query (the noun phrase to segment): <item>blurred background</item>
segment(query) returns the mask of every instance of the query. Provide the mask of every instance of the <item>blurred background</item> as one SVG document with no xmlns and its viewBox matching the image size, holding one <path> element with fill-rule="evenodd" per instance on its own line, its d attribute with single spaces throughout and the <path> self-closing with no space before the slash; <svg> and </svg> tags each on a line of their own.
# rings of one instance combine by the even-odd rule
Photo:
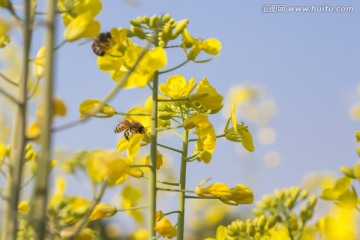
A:
<svg viewBox="0 0 360 240">
<path fill-rule="evenodd" d="M 241 183 L 250 187 L 254 192 L 256 200 L 278 188 L 304 184 L 314 177 L 329 174 L 338 174 L 339 166 L 351 166 L 358 160 L 354 135 L 360 118 L 360 70 L 358 66 L 360 61 L 360 2 L 354 1 L 309 1 L 305 0 L 271 1 L 171 1 L 113 0 L 103 2 L 103 9 L 97 18 L 101 23 L 103 33 L 114 27 L 129 27 L 129 21 L 138 16 L 170 13 L 177 20 L 185 18 L 189 19 L 188 31 L 195 37 L 216 38 L 222 43 L 221 55 L 204 64 L 189 63 L 177 71 L 161 78 L 161 83 L 173 74 L 183 74 L 187 79 L 194 77 L 198 83 L 205 75 L 211 84 L 224 96 L 224 107 L 218 116 L 211 116 L 211 120 L 218 134 L 222 133 L 233 103 L 237 104 L 237 118 L 250 127 L 255 143 L 255 153 L 246 153 L 240 145 L 220 138 L 210 164 L 193 162 L 188 165 L 188 188 L 192 189 L 205 178 L 212 177 L 214 182 L 223 182 L 231 186 Z M 55 125 L 61 125 L 79 117 L 78 107 L 83 100 L 90 98 L 102 99 L 114 85 L 114 81 L 97 67 L 96 58 L 91 49 L 91 43 L 67 43 L 56 54 L 57 63 L 56 74 L 56 94 L 67 103 L 68 113 L 65 119 L 56 120 Z M 93 119 L 80 126 L 55 134 L 55 149 L 74 151 L 81 149 L 114 149 L 121 135 L 115 135 L 113 130 L 121 116 L 117 119 Z M 141 105 L 151 93 L 149 88 L 122 90 L 110 104 L 120 111 L 126 112 L 129 108 Z M 84 175 L 69 178 L 68 194 L 81 194 L 91 197 L 87 187 L 83 188 Z M 186 60 L 182 50 L 169 50 L 167 69 Z M 179 160 L 176 156 L 164 150 L 166 167 L 178 167 Z M 317 7 L 316 12 L 291 12 L 292 6 Z M 43 35 L 37 34 L 32 49 L 34 56 L 43 43 Z M 326 7 L 353 7 L 351 12 L 327 12 Z M 193 200 L 188 206 L 194 209 L 190 215 L 200 206 L 204 207 L 209 201 Z M 232 207 L 230 212 L 246 213 L 251 206 Z M 62 42 L 63 26 L 59 16 L 58 43 Z M 165 200 L 172 198 L 164 196 L 162 205 L 170 209 L 175 203 Z M 114 202 L 114 192 L 119 193 L 118 188 L 105 196 Z M 11 54 L 9 49 L 0 50 L 1 58 Z M 6 112 L 7 104 L 1 100 L 1 110 Z M 171 142 L 172 138 L 164 134 L 163 141 Z M 0 67 L 5 68 L 8 63 L 3 58 Z M 6 13 L 0 12 L 1 16 L 7 17 Z M 138 184 L 141 180 L 135 180 L 134 185 Z"/>
</svg>

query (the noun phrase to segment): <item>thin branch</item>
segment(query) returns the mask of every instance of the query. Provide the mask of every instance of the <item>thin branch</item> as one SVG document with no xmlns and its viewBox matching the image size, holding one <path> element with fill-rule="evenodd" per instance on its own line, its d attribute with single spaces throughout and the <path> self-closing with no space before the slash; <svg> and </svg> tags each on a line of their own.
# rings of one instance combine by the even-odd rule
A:
<svg viewBox="0 0 360 240">
<path fill-rule="evenodd" d="M 0 72 L 0 77 L 1 77 L 9 83 L 14 86 L 18 86 L 19 84 L 15 82 Z"/>
<path fill-rule="evenodd" d="M 159 74 L 164 74 L 175 70 L 183 66 L 190 61 L 188 58 L 187 60 L 177 66 L 170 69 L 159 72 Z"/>
<path fill-rule="evenodd" d="M 174 151 L 180 153 L 182 153 L 182 151 L 168 146 L 158 143 L 157 142 L 157 146 L 158 146 Z"/>
<path fill-rule="evenodd" d="M 138 206 L 140 207 L 135 207 L 120 209 L 115 210 L 118 212 L 122 212 L 134 210 L 146 209 L 149 207 L 145 206 Z"/>
<path fill-rule="evenodd" d="M 6 91 L 4 90 L 0 87 L 0 93 L 1 93 L 12 102 L 18 105 L 21 103 L 16 99 L 16 98 Z"/>
<path fill-rule="evenodd" d="M 220 138 L 225 137 L 225 134 L 220 134 L 222 135 L 216 135 L 216 138 Z M 196 139 L 189 139 L 189 143 L 190 142 L 198 141 L 197 137 Z"/>
<path fill-rule="evenodd" d="M 174 45 L 170 46 L 166 46 L 163 48 L 178 48 L 183 46 L 180 45 Z"/>
<path fill-rule="evenodd" d="M 137 113 L 131 114 L 123 112 L 116 112 L 115 114 L 119 115 L 128 116 L 150 116 L 150 114 L 140 114 L 142 113 L 135 114 Z"/>
<path fill-rule="evenodd" d="M 194 191 L 192 190 L 183 190 L 179 189 L 167 188 L 162 188 L 158 187 L 157 190 L 163 191 L 176 192 L 190 193 L 194 193 Z"/>
<path fill-rule="evenodd" d="M 180 128 L 184 128 L 183 127 L 181 124 L 180 126 L 170 127 L 161 128 L 157 128 L 156 131 L 160 132 L 161 131 L 172 130 Z"/>
</svg>

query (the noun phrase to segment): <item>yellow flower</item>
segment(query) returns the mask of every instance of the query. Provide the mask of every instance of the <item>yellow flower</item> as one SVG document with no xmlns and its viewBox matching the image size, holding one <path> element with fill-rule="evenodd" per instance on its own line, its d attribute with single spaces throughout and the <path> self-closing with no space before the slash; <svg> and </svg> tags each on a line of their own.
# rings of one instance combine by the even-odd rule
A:
<svg viewBox="0 0 360 240">
<path fill-rule="evenodd" d="M 95 207 L 89 218 L 89 220 L 95 220 L 103 218 L 109 218 L 116 214 L 117 213 L 116 208 L 114 205 L 105 203 L 100 203 L 95 206 Z"/>
<path fill-rule="evenodd" d="M 95 182 L 100 182 L 107 178 L 109 185 L 114 185 L 119 184 L 125 180 L 128 177 L 127 172 L 128 164 L 128 160 L 112 151 L 102 151 L 98 150 L 91 153 L 86 157 L 85 163 L 89 177 Z"/>
<path fill-rule="evenodd" d="M 81 103 L 79 107 L 79 111 L 81 116 L 91 115 L 94 114 L 94 111 L 97 110 L 98 106 L 100 105 L 101 101 L 97 99 L 87 99 Z M 116 113 L 116 110 L 111 106 L 107 104 L 105 104 L 94 117 L 104 118 L 111 117 Z"/>
<path fill-rule="evenodd" d="M 243 123 L 237 124 L 236 120 L 235 109 L 235 105 L 233 105 L 232 109 L 231 116 L 228 120 L 224 130 L 225 136 L 228 140 L 236 142 L 241 142 L 244 148 L 250 152 L 254 152 L 254 146 L 252 136 L 246 125 L 245 127 Z M 233 126 L 234 127 L 230 128 L 230 121 L 232 122 Z"/>
<path fill-rule="evenodd" d="M 218 93 L 215 88 L 210 85 L 206 77 L 204 77 L 198 84 L 197 91 L 196 89 L 195 95 L 204 95 L 204 96 L 196 100 L 194 100 L 194 108 L 195 106 L 197 110 L 204 112 L 215 113 L 219 111 L 223 106 L 222 102 L 223 100 L 223 96 Z"/>
<path fill-rule="evenodd" d="M 113 29 L 110 31 L 111 35 L 111 41 L 115 44 L 106 52 L 110 53 L 98 58 L 97 64 L 101 71 L 110 72 L 110 77 L 117 82 L 121 80 L 129 71 L 134 65 L 143 51 L 143 47 L 133 44 L 131 40 L 126 38 L 126 29 Z M 125 83 L 124 88 L 145 87 L 152 77 L 155 72 L 165 67 L 167 62 L 166 52 L 162 47 L 157 47 L 147 51 Z"/>
<path fill-rule="evenodd" d="M 184 129 L 190 129 L 196 126 L 195 133 L 199 136 L 195 146 L 195 150 L 193 155 L 197 155 L 197 160 L 206 162 L 204 163 L 209 163 L 211 159 L 211 154 L 215 150 L 216 144 L 216 136 L 215 131 L 209 120 L 207 115 L 201 113 L 199 114 L 194 114 L 189 117 L 184 123 Z"/>
<path fill-rule="evenodd" d="M 335 207 L 331 211 L 331 215 L 329 216 L 320 218 L 317 224 L 317 226 L 321 232 L 325 235 L 325 239 L 329 240 L 346 239 L 356 239 L 357 226 L 358 226 L 354 210 L 346 209 Z"/>
<path fill-rule="evenodd" d="M 156 223 L 155 230 L 162 236 L 170 239 L 171 238 L 175 237 L 177 234 L 176 228 L 173 226 L 169 219 L 167 219 L 161 211 L 158 211 L 156 214 Z"/>
<path fill-rule="evenodd" d="M 191 78 L 187 84 L 186 82 L 186 78 L 181 75 L 175 75 L 173 76 L 172 76 L 167 79 L 165 84 L 160 84 L 159 88 L 161 93 L 169 97 L 174 99 L 179 98 L 186 97 L 190 94 L 194 87 L 194 78 Z"/>
<path fill-rule="evenodd" d="M 37 157 L 37 153 L 34 148 L 32 144 L 30 143 L 28 143 L 25 148 L 25 161 L 28 161 L 33 160 Z"/>
<path fill-rule="evenodd" d="M 156 168 L 158 171 L 163 164 L 163 156 L 157 149 L 156 160 Z M 151 161 L 151 159 L 150 154 L 146 156 L 145 160 L 145 164 L 149 165 Z"/>
<path fill-rule="evenodd" d="M 0 165 L 1 167 L 2 163 L 2 162 L 7 155 L 8 157 L 9 152 L 9 148 L 5 146 L 1 141 L 0 144 L 0 162 L 1 160 Z"/>
<path fill-rule="evenodd" d="M 91 15 L 87 14 L 82 14 L 78 16 L 68 24 L 64 33 L 64 39 L 68 40 L 69 41 L 75 41 L 81 38 L 90 38 L 95 37 L 99 35 L 100 29 L 101 27 L 99 22 L 93 19 Z"/>
<path fill-rule="evenodd" d="M 225 203 L 231 205 L 247 204 L 251 204 L 253 201 L 254 197 L 253 193 L 250 188 L 246 186 L 241 184 L 237 184 L 237 186 L 233 188 L 230 189 L 230 195 L 221 197 L 220 200 Z"/>
<path fill-rule="evenodd" d="M 206 187 L 202 187 L 204 184 L 210 180 L 212 179 L 210 178 L 204 180 L 196 186 L 195 190 L 194 190 L 197 195 L 202 196 L 226 196 L 230 195 L 230 187 L 223 183 L 215 183 L 210 185 Z"/>
<path fill-rule="evenodd" d="M 28 201 L 21 201 L 18 206 L 18 211 L 22 213 L 28 213 L 29 208 Z"/>
<path fill-rule="evenodd" d="M 31 123 L 28 127 L 26 131 L 26 137 L 30 139 L 37 139 L 40 135 L 40 124 L 36 121 L 35 121 Z"/>
<path fill-rule="evenodd" d="M 94 37 L 98 35 L 100 31 L 100 23 L 94 20 L 97 14 L 101 11 L 102 5 L 100 0 L 58 0 L 58 8 L 62 13 L 63 22 L 66 28 L 64 35 L 64 38 L 69 41 L 73 41 L 83 37 Z"/>
<path fill-rule="evenodd" d="M 38 50 L 35 60 L 34 58 L 34 61 L 33 66 L 34 76 L 40 78 L 44 77 L 45 75 L 45 66 L 47 61 L 46 60 L 47 52 L 47 48 L 44 46 Z"/>
<path fill-rule="evenodd" d="M 128 185 L 126 186 L 125 186 L 122 192 L 121 201 L 121 207 L 125 209 L 130 208 L 136 207 L 142 196 L 142 194 L 140 190 L 132 186 Z M 130 210 L 125 212 L 130 215 L 137 223 L 140 223 L 144 221 L 144 217 L 142 211 L 139 209 L 133 209 L 135 210 Z"/>
<path fill-rule="evenodd" d="M 57 97 L 54 97 L 53 100 L 52 116 L 58 116 L 62 117 L 66 116 L 67 112 L 67 110 L 66 105 L 63 100 Z M 41 102 L 37 110 L 36 115 L 38 120 L 42 119 L 44 115 L 45 102 Z"/>
<path fill-rule="evenodd" d="M 137 229 L 134 233 L 133 232 L 132 239 L 137 240 L 147 240 L 148 238 L 148 234 L 147 229 L 143 228 L 139 228 L 141 229 Z"/>
<path fill-rule="evenodd" d="M 196 39 L 192 36 L 190 35 L 186 29 L 184 29 L 183 34 L 183 41 L 182 45 L 185 52 L 189 60 L 195 60 L 201 51 L 205 51 L 207 53 L 211 55 L 218 56 L 220 52 L 221 48 L 221 44 L 217 39 L 213 38 L 208 39 L 204 40 L 200 38 Z M 191 48 L 190 52 L 187 51 L 187 48 Z"/>
</svg>

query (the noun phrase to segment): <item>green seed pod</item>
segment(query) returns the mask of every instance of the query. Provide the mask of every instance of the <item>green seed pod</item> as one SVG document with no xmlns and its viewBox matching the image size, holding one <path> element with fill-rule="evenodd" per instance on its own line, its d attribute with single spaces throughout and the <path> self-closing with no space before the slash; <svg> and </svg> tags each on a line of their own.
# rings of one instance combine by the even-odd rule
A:
<svg viewBox="0 0 360 240">
<path fill-rule="evenodd" d="M 350 178 L 355 178 L 354 172 L 353 169 L 348 167 L 342 166 L 341 168 L 340 166 L 340 171 L 346 176 Z"/>
<path fill-rule="evenodd" d="M 312 209 L 313 209 L 317 201 L 317 197 L 314 195 L 310 197 L 308 201 L 308 206 Z"/>
<path fill-rule="evenodd" d="M 246 224 L 246 231 L 248 235 L 253 237 L 254 236 L 256 232 L 255 228 L 251 223 L 251 221 L 247 221 Z"/>
<path fill-rule="evenodd" d="M 187 27 L 189 21 L 187 20 L 189 19 L 185 19 L 178 21 L 175 26 L 175 28 L 173 32 L 173 36 L 178 36 L 181 32 L 182 34 L 183 30 Z"/>
<path fill-rule="evenodd" d="M 141 39 L 145 39 L 146 37 L 146 35 L 142 28 L 131 26 L 131 29 L 137 37 Z"/>
<path fill-rule="evenodd" d="M 162 16 L 162 22 L 165 23 L 169 22 L 171 18 L 171 15 L 168 13 Z"/>
<path fill-rule="evenodd" d="M 152 29 L 153 28 L 157 27 L 158 24 L 160 19 L 159 18 L 157 15 L 154 15 L 150 18 L 149 25 Z"/>
<path fill-rule="evenodd" d="M 171 40 L 172 34 L 172 30 L 171 25 L 169 22 L 165 24 L 161 33 L 162 33 L 162 38 L 164 41 L 168 41 Z"/>
<path fill-rule="evenodd" d="M 136 18 L 136 20 L 132 19 L 131 18 L 130 23 L 131 25 L 135 27 L 141 27 L 141 23 L 139 21 L 138 22 Z"/>
</svg>

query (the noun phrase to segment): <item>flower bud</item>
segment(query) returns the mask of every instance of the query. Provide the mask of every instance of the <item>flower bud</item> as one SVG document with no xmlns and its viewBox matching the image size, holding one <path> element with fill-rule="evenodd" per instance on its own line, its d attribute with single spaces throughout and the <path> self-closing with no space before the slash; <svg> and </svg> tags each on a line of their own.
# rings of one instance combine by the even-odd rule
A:
<svg viewBox="0 0 360 240">
<path fill-rule="evenodd" d="M 162 16 L 162 22 L 165 23 L 169 22 L 171 18 L 171 15 L 168 13 Z"/>
<path fill-rule="evenodd" d="M 150 18 L 149 25 L 149 26 L 153 28 L 157 27 L 158 24 L 160 19 L 159 20 L 159 16 L 155 15 L 154 15 Z"/>
<path fill-rule="evenodd" d="M 173 32 L 173 36 L 178 36 L 181 32 L 182 34 L 183 30 L 187 27 L 189 21 L 187 20 L 189 19 L 185 19 L 178 21 L 175 26 L 175 28 Z"/>
<path fill-rule="evenodd" d="M 359 181 L 360 179 L 360 164 L 355 164 L 353 167 L 353 171 L 354 177 L 358 179 Z"/>
<path fill-rule="evenodd" d="M 135 19 L 131 19 L 130 22 L 131 25 L 135 27 L 141 27 L 141 23 L 137 20 L 139 19 L 133 20 Z"/>
<path fill-rule="evenodd" d="M 146 37 L 146 35 L 142 28 L 138 27 L 131 26 L 131 29 L 137 37 L 141 39 L 145 39 Z"/>
<path fill-rule="evenodd" d="M 340 171 L 346 176 L 350 178 L 355 178 L 354 172 L 353 169 L 348 167 L 342 166 L 341 168 L 340 166 Z"/>
<path fill-rule="evenodd" d="M 308 206 L 312 208 L 314 208 L 315 205 L 317 201 L 317 197 L 314 195 L 310 197 L 308 201 Z"/>
<path fill-rule="evenodd" d="M 255 234 L 256 233 L 255 228 L 252 224 L 251 221 L 247 221 L 246 224 L 246 231 L 248 235 L 253 237 Z"/>
</svg>

